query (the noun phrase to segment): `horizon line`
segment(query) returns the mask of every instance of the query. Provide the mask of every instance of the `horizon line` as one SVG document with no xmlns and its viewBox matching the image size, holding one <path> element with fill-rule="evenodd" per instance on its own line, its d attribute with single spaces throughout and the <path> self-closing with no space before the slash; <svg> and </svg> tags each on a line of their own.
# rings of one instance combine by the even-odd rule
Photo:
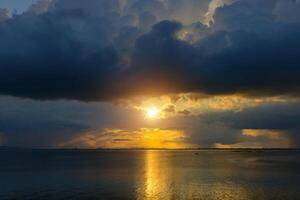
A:
<svg viewBox="0 0 300 200">
<path fill-rule="evenodd" d="M 89 150 L 93 151 L 102 150 L 300 150 L 300 148 L 280 148 L 282 147 L 274 148 L 228 148 L 222 148 L 206 147 L 200 148 L 202 147 L 196 148 L 100 148 L 102 147 L 96 148 L 75 148 L 77 147 L 71 148 L 66 148 L 46 147 L 32 147 L 12 146 L 0 146 L 0 150 L 18 149 L 27 150 Z"/>
</svg>

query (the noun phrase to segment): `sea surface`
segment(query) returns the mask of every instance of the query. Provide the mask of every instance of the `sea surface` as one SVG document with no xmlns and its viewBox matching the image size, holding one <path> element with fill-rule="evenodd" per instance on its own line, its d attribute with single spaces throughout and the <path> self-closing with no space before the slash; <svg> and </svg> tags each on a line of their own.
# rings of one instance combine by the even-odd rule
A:
<svg viewBox="0 0 300 200">
<path fill-rule="evenodd" d="M 146 199 L 153 200 L 186 199 L 221 200 L 244 200 L 248 199 L 259 200 L 296 200 L 300 199 L 300 150 L 273 150 L 263 151 L 245 150 L 241 151 L 207 150 L 104 150 L 0 150 L 0 199 L 83 199 Z"/>
</svg>

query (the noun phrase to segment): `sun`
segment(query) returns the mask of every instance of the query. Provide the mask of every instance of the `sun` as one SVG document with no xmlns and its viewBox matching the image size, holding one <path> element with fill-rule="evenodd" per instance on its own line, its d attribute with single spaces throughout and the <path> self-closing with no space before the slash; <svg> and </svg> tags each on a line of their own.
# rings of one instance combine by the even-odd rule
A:
<svg viewBox="0 0 300 200">
<path fill-rule="evenodd" d="M 152 106 L 154 107 L 150 107 L 145 110 L 146 117 L 150 119 L 154 119 L 158 117 L 160 110 L 156 107 Z"/>
</svg>

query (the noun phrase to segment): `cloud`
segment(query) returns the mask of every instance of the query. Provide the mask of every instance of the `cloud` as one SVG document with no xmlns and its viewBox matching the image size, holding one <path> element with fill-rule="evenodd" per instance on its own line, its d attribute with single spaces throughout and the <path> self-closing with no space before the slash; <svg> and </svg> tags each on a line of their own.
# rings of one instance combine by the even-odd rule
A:
<svg viewBox="0 0 300 200">
<path fill-rule="evenodd" d="M 157 23 L 149 33 L 144 33 L 149 29 L 142 26 L 138 21 L 153 16 L 151 25 L 162 19 L 171 19 L 175 11 L 172 7 L 189 10 L 193 2 L 184 3 L 179 0 L 173 3 L 156 1 L 129 1 L 125 3 L 121 1 L 109 1 L 95 0 L 88 4 L 81 1 L 56 0 L 52 1 L 41 1 L 31 6 L 28 12 L 14 17 L 0 26 L 1 41 L 0 56 L 1 75 L 0 80 L 0 93 L 9 95 L 39 99 L 76 99 L 88 101 L 95 100 L 105 100 L 143 93 L 159 95 L 165 93 L 190 92 L 198 92 L 216 95 L 239 93 L 249 95 L 299 95 L 299 89 L 299 58 L 297 51 L 300 41 L 296 36 L 300 31 L 299 25 L 286 11 L 292 5 L 282 5 L 282 2 L 255 3 L 247 0 L 234 2 L 216 9 L 214 16 L 214 23 L 209 27 L 199 25 L 186 29 L 191 25 L 172 21 L 162 21 Z M 191 38 L 194 33 L 202 35 L 198 40 L 193 39 L 189 42 L 179 38 L 177 34 L 184 29 Z M 204 6 L 203 12 L 208 9 L 209 1 Z M 196 32 L 199 28 L 207 31 Z"/>
<path fill-rule="evenodd" d="M 280 139 L 282 137 L 286 137 L 283 133 L 278 131 L 264 130 L 247 129 L 246 129 L 242 131 L 242 135 L 250 137 L 264 137 L 272 139 Z"/>
<path fill-rule="evenodd" d="M 136 53 L 133 59 L 133 80 L 144 83 L 139 87 L 135 87 L 137 91 L 148 91 L 155 93 L 199 92 L 213 95 L 228 94 L 237 94 L 262 96 L 283 95 L 299 95 L 299 79 L 300 69 L 298 65 L 299 61 L 297 51 L 300 41 L 296 36 L 300 30 L 299 24 L 291 21 L 284 23 L 278 22 L 277 16 L 273 14 L 277 1 L 260 2 L 244 0 L 236 2 L 217 9 L 214 18 L 214 22 L 209 29 L 211 33 L 191 44 L 176 38 L 179 31 L 185 27 L 176 22 L 168 21 L 163 21 L 155 25 L 152 31 L 140 37 L 136 43 Z"/>
<path fill-rule="evenodd" d="M 205 19 L 204 23 L 208 25 L 209 25 L 213 23 L 214 23 L 214 18 L 213 20 L 215 13 L 216 9 L 220 7 L 223 7 L 227 5 L 231 5 L 230 4 L 235 2 L 237 0 L 211 0 L 209 4 L 208 10 L 205 14 Z"/>
<path fill-rule="evenodd" d="M 51 7 L 51 11 L 53 12 L 57 12 L 75 10 L 81 10 L 84 14 L 93 16 L 102 17 L 106 17 L 115 13 L 117 14 L 120 13 L 121 9 L 121 4 L 119 0 L 113 0 L 109 1 L 103 0 L 90 0 L 88 4 L 85 1 L 81 0 L 53 0 Z"/>
<path fill-rule="evenodd" d="M 10 95 L 40 99 L 57 99 L 61 98 L 70 99 L 92 100 L 97 98 L 101 99 L 107 91 L 117 70 L 118 54 L 113 47 L 109 47 L 105 38 L 109 38 L 109 25 L 106 21 L 99 25 L 89 17 L 80 12 L 72 11 L 65 13 L 61 12 L 49 13 L 38 15 L 25 14 L 18 16 L 4 24 L 0 25 L 1 38 L 0 39 L 1 46 L 0 51 L 0 85 L 0 93 Z M 98 35 L 102 35 L 103 41 L 96 39 Z M 94 27 L 92 31 L 87 30 L 88 27 Z"/>
<path fill-rule="evenodd" d="M 4 22 L 5 21 L 10 18 L 10 14 L 9 10 L 1 8 L 0 9 L 0 23 Z"/>
<path fill-rule="evenodd" d="M 191 112 L 187 110 L 183 110 L 178 112 L 178 113 L 185 115 L 189 115 Z"/>
<path fill-rule="evenodd" d="M 233 111 L 217 112 L 204 115 L 206 116 L 201 116 L 201 123 L 214 125 L 221 124 L 226 127 L 235 130 L 240 130 L 242 136 L 248 136 L 248 138 L 238 138 L 240 139 L 249 140 L 249 136 L 260 136 L 257 140 L 265 138 L 276 139 L 276 135 L 281 134 L 280 139 L 283 134 L 290 141 L 289 145 L 293 147 L 299 147 L 299 132 L 300 128 L 298 120 L 300 116 L 300 106 L 299 102 L 283 102 L 279 103 L 272 103 L 262 104 L 255 107 L 245 109 L 241 111 Z"/>
<path fill-rule="evenodd" d="M 50 6 L 52 2 L 52 0 L 38 0 L 38 1 L 34 3 L 31 5 L 30 6 L 26 12 L 29 13 L 34 14 L 38 14 L 36 15 L 44 13 L 48 11 Z"/>
<path fill-rule="evenodd" d="M 138 144 L 138 140 L 143 141 L 144 146 L 147 142 L 148 138 L 139 138 L 148 135 L 157 139 L 156 147 L 161 144 L 166 147 L 164 140 L 170 141 L 170 135 L 180 132 L 182 140 L 174 141 L 172 145 L 176 143 L 202 147 L 213 147 L 217 144 L 228 145 L 251 143 L 265 147 L 280 147 L 279 143 L 286 141 L 283 145 L 289 144 L 292 147 L 299 147 L 299 124 L 297 120 L 300 113 L 299 104 L 295 102 L 268 102 L 244 108 L 241 110 L 208 110 L 197 115 L 193 114 L 188 115 L 173 113 L 168 113 L 170 116 L 154 121 L 145 119 L 143 111 L 124 106 L 114 106 L 108 103 L 84 103 L 76 101 L 36 101 L 32 100 L 7 97 L 0 97 L 0 132 L 2 145 L 34 147 L 83 147 L 88 148 L 109 147 L 110 144 L 115 147 L 126 146 L 126 144 L 133 146 Z M 134 140 L 120 142 L 119 139 L 132 139 Z M 181 107 L 175 102 L 177 112 Z M 141 129 L 148 131 L 142 133 Z M 161 131 L 154 131 L 157 129 Z"/>
<path fill-rule="evenodd" d="M 186 142 L 186 137 L 183 131 L 175 130 L 169 130 L 154 128 L 141 128 L 139 129 L 105 129 L 101 132 L 89 132 L 81 134 L 69 141 L 60 144 L 59 146 L 64 148 L 68 147 L 72 147 L 91 148 L 189 148 L 197 146 Z"/>
<path fill-rule="evenodd" d="M 175 111 L 176 110 L 174 105 L 168 105 L 167 107 L 162 110 L 165 112 L 170 113 L 174 113 Z"/>
<path fill-rule="evenodd" d="M 299 102 L 293 103 L 287 102 L 285 103 L 272 103 L 264 104 L 254 107 L 245 109 L 241 111 L 231 111 L 211 113 L 211 114 L 206 116 L 206 122 L 221 121 L 227 125 L 232 127 L 236 129 L 273 129 L 280 130 L 295 129 L 299 129 L 300 127 L 298 120 L 300 116 L 300 107 Z"/>
<path fill-rule="evenodd" d="M 157 85 L 161 85 L 160 90 L 172 92 L 200 92 L 214 95 L 239 93 L 249 95 L 260 95 L 264 96 L 273 95 L 299 95 L 299 78 L 300 69 L 298 66 L 299 61 L 297 51 L 300 41 L 296 36 L 299 34 L 300 28 L 298 25 L 277 27 L 279 30 L 261 34 L 244 31 L 223 32 L 216 32 L 202 40 L 196 45 L 189 45 L 175 38 L 176 30 L 172 29 L 168 30 L 168 27 L 179 26 L 177 22 L 161 22 L 155 26 L 152 32 L 143 36 L 137 40 L 136 53 L 136 66 L 133 70 L 136 77 L 147 77 L 143 79 L 146 86 L 150 85 L 158 89 Z"/>
<path fill-rule="evenodd" d="M 298 48 L 300 41 L 297 36 L 300 32 L 300 24 L 291 16 L 285 16 L 293 3 L 286 5 L 276 1 L 254 2 L 247 0 L 237 1 L 215 9 L 214 22 L 208 27 L 200 24 L 194 25 L 179 22 L 161 19 L 172 19 L 175 11 L 172 7 L 180 7 L 184 10 L 190 10 L 193 4 L 202 4 L 196 0 L 184 3 L 178 0 L 172 3 L 168 1 L 129 1 L 125 4 L 118 1 L 93 0 L 89 5 L 80 0 L 56 0 L 54 1 L 40 1 L 30 7 L 29 11 L 2 23 L 0 27 L 1 38 L 0 57 L 0 90 L 1 94 L 38 99 L 76 99 L 86 101 L 105 101 L 118 98 L 125 98 L 129 95 L 159 95 L 168 93 L 197 92 L 211 95 L 236 94 L 265 96 L 280 95 L 299 95 L 299 73 L 300 75 Z M 149 26 L 156 23 L 150 32 L 140 23 L 144 20 L 149 20 L 152 15 L 153 19 Z M 206 1 L 203 12 L 208 9 L 210 3 Z M 293 7 L 292 12 L 298 7 Z"/>
<path fill-rule="evenodd" d="M 214 23 L 212 24 L 214 31 L 221 30 L 233 31 L 236 30 L 245 30 L 253 32 L 257 32 L 264 31 L 270 28 L 274 22 L 275 18 L 273 11 L 277 4 L 277 0 L 260 1 L 258 0 L 240 0 L 230 4 L 216 8 L 213 17 Z"/>
<path fill-rule="evenodd" d="M 288 1 L 283 0 L 279 0 L 276 5 L 273 11 L 273 14 L 277 17 L 275 18 L 279 21 L 290 23 L 299 23 L 300 19 L 300 13 L 299 15 L 300 6 L 300 2 L 296 0 L 297 1 L 291 0 L 286 0 Z"/>
<path fill-rule="evenodd" d="M 70 140 L 77 136 L 90 131 L 98 131 L 100 132 L 105 128 L 117 127 L 127 129 L 137 126 L 133 124 L 135 123 L 139 124 L 142 119 L 143 119 L 138 112 L 129 109 L 117 107 L 107 103 L 85 103 L 74 101 L 38 101 L 8 97 L 0 97 L 0 107 L 1 111 L 0 116 L 0 133 L 3 145 L 16 146 L 39 147 L 55 147 L 59 144 Z M 123 120 L 130 116 L 134 123 Z"/>
<path fill-rule="evenodd" d="M 88 4 L 81 0 L 57 0 L 49 1 L 43 0 L 34 4 L 23 14 L 13 16 L 10 20 L 6 22 L 6 10 L 1 10 L 2 22 L 0 26 L 1 39 L 0 56 L 0 85 L 0 94 L 39 99 L 74 99 L 86 101 L 109 100 L 118 97 L 126 96 L 122 83 L 126 80 L 124 74 L 119 72 L 124 68 L 128 67 L 130 60 L 130 54 L 133 50 L 135 41 L 137 37 L 156 22 L 156 17 L 163 13 L 152 9 L 161 7 L 159 1 L 139 1 L 129 2 L 125 5 L 119 1 L 93 0 Z M 150 22 L 149 27 L 144 27 L 146 22 Z"/>
<path fill-rule="evenodd" d="M 268 1 L 250 0 L 223 1 L 197 0 L 132 0 L 122 1 L 92 0 L 87 3 L 83 0 L 43 0 L 33 5 L 24 13 L 11 16 L 6 9 L 0 9 L 0 94 L 38 100 L 42 102 L 29 103 L 28 110 L 20 109 L 22 103 L 11 100 L 2 104 L 0 119 L 0 131 L 2 139 L 10 144 L 38 145 L 40 140 L 45 145 L 56 145 L 59 139 L 65 142 L 88 133 L 101 133 L 106 128 L 117 128 L 121 130 L 137 130 L 141 127 L 152 128 L 158 126 L 164 130 L 182 130 L 195 143 L 210 147 L 215 144 L 228 145 L 243 143 L 247 139 L 265 141 L 266 137 L 253 137 L 243 135 L 243 129 L 280 131 L 293 139 L 293 146 L 299 146 L 298 104 L 292 101 L 282 102 L 257 102 L 251 100 L 276 96 L 298 97 L 300 93 L 299 37 L 300 29 L 299 13 L 300 9 L 298 1 L 272 0 Z M 142 110 L 117 111 L 108 104 L 102 103 L 103 107 L 93 104 L 63 102 L 59 99 L 86 101 L 105 101 L 114 102 L 138 96 L 156 96 L 172 94 L 173 100 L 161 105 L 162 110 L 169 111 L 161 121 L 150 124 L 144 123 Z M 196 98 L 207 98 L 200 104 L 183 101 L 187 107 L 180 107 L 176 102 L 182 93 L 194 94 Z M 42 111 L 44 106 L 56 109 L 57 115 L 47 116 L 52 110 Z M 225 100 L 224 95 L 238 98 Z M 55 106 L 46 100 L 57 100 Z M 17 105 L 18 111 L 8 110 Z M 29 124 L 31 118 L 37 125 Z M 129 115 L 133 122 L 128 122 Z M 32 100 L 25 99 L 26 104 Z M 28 140 L 24 139 L 28 133 Z M 117 137 L 115 141 L 123 138 Z"/>
</svg>

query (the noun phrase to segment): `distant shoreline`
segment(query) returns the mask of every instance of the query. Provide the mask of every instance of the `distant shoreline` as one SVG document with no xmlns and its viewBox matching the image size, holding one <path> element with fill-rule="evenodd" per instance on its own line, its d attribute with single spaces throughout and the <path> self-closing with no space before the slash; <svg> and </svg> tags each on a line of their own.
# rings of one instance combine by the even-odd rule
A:
<svg viewBox="0 0 300 200">
<path fill-rule="evenodd" d="M 58 151 L 56 150 L 65 151 L 135 151 L 142 150 L 140 151 L 149 150 L 156 150 L 177 151 L 205 151 L 209 150 L 218 151 L 296 151 L 300 150 L 300 148 L 173 148 L 175 149 L 167 148 L 94 148 L 96 149 L 88 148 L 54 148 L 34 147 L 16 147 L 0 146 L 0 151 L 3 150 L 49 150 Z"/>
</svg>

